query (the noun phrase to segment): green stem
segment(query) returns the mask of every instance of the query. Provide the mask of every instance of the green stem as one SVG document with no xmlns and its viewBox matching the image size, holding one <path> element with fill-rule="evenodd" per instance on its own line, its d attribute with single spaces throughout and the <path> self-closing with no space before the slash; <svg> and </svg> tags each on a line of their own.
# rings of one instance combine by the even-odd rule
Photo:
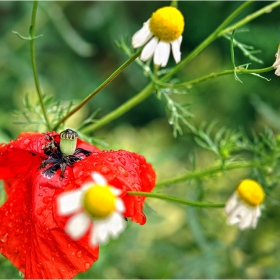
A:
<svg viewBox="0 0 280 280">
<path fill-rule="evenodd" d="M 270 66 L 270 67 L 258 69 L 248 69 L 238 68 L 230 70 L 225 70 L 221 72 L 215 72 L 201 77 L 190 81 L 178 84 L 166 84 L 168 85 L 163 84 L 162 86 L 175 87 L 173 88 L 187 87 L 200 83 L 204 81 L 225 75 L 227 75 L 235 73 L 242 74 L 246 74 L 263 73 L 275 70 L 274 67 Z"/>
<path fill-rule="evenodd" d="M 225 203 L 211 203 L 201 202 L 191 201 L 175 197 L 161 194 L 156 193 L 142 192 L 128 192 L 129 195 L 142 196 L 154 198 L 156 198 L 173 202 L 181 204 L 188 205 L 196 207 L 203 207 L 220 208 L 225 206 Z"/>
<path fill-rule="evenodd" d="M 261 9 L 249 15 L 243 19 L 232 25 L 224 29 L 219 32 L 218 37 L 220 37 L 232 31 L 233 30 L 238 28 L 249 22 L 263 14 L 266 13 L 270 12 L 275 8 L 280 5 L 280 2 L 278 1 L 277 1 L 273 3 L 269 5 L 268 5 Z"/>
<path fill-rule="evenodd" d="M 144 89 L 132 98 L 127 101 L 113 111 L 106 115 L 97 122 L 90 125 L 82 129 L 81 130 L 82 133 L 88 133 L 93 131 L 99 128 L 117 118 L 147 98 L 154 91 L 154 87 L 152 83 L 149 83 Z"/>
<path fill-rule="evenodd" d="M 259 162 L 231 162 L 226 164 L 222 164 L 210 168 L 198 171 L 191 172 L 187 174 L 177 177 L 168 179 L 157 183 L 156 186 L 157 188 L 185 181 L 198 178 L 202 178 L 203 177 L 212 175 L 217 173 L 235 169 L 246 168 L 258 167 L 259 166 Z"/>
<path fill-rule="evenodd" d="M 56 124 L 53 128 L 53 130 L 54 130 L 58 129 L 59 125 L 60 125 L 64 122 L 71 116 L 81 108 L 98 93 L 105 87 L 110 83 L 127 67 L 140 55 L 142 49 L 139 49 L 137 52 L 126 61 L 116 70 L 99 86 L 91 93 L 79 104 L 74 108 Z"/>
<path fill-rule="evenodd" d="M 39 81 L 36 64 L 35 49 L 35 32 L 36 20 L 36 16 L 38 4 L 38 0 L 35 0 L 33 4 L 33 9 L 32 13 L 31 24 L 29 33 L 30 37 L 30 45 L 31 57 L 33 73 L 36 88 L 38 96 L 41 106 L 42 110 L 46 123 L 47 129 L 50 130 L 51 128 L 49 120 L 47 115 L 45 106 L 43 101 L 43 97 L 39 82 Z"/>
</svg>

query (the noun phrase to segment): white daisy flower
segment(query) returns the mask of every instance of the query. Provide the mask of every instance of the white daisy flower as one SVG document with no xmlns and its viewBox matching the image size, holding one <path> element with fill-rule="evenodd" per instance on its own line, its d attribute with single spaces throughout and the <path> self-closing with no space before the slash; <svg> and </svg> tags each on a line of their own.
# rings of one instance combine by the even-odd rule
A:
<svg viewBox="0 0 280 280">
<path fill-rule="evenodd" d="M 265 195 L 264 191 L 260 184 L 253 180 L 249 179 L 245 179 L 238 185 L 237 189 L 229 199 L 226 204 L 225 211 L 228 216 L 227 224 L 232 225 L 238 224 L 239 229 L 244 230 L 248 228 L 255 228 L 257 225 L 258 219 L 261 215 L 261 211 L 260 206 L 264 199 Z"/>
<path fill-rule="evenodd" d="M 107 243 L 110 237 L 116 238 L 120 233 L 124 231 L 126 225 L 124 217 L 122 215 L 125 211 L 125 207 L 122 200 L 118 197 L 121 193 L 120 190 L 109 185 L 104 177 L 100 174 L 93 171 L 92 176 L 93 181 L 85 184 L 81 188 L 60 194 L 57 199 L 58 207 L 58 214 L 62 216 L 71 215 L 66 224 L 65 229 L 66 232 L 72 239 L 77 240 L 85 235 L 91 227 L 90 237 L 90 245 L 95 246 Z M 91 226 L 93 222 L 93 228 Z"/>
<path fill-rule="evenodd" d="M 276 69 L 275 74 L 278 76 L 280 76 L 280 44 L 279 44 L 277 53 L 275 54 L 276 58 L 276 60 L 272 66 Z"/>
<path fill-rule="evenodd" d="M 151 18 L 146 22 L 144 23 L 142 28 L 133 35 L 132 40 L 132 47 L 137 48 L 145 45 L 141 53 L 140 58 L 142 61 L 146 61 L 153 56 L 154 64 L 160 66 L 165 67 L 168 61 L 171 49 L 172 49 L 173 56 L 176 63 L 180 62 L 181 58 L 180 46 L 182 41 L 182 35 L 184 28 L 184 17 L 178 9 L 174 7 L 168 6 L 159 9 L 153 13 Z"/>
</svg>

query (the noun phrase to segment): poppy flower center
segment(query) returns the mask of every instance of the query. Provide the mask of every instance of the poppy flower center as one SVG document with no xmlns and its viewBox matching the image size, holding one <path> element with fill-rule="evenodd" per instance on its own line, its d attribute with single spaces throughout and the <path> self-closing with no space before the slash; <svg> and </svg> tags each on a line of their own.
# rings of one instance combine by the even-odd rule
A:
<svg viewBox="0 0 280 280">
<path fill-rule="evenodd" d="M 149 24 L 150 29 L 153 34 L 162 41 L 169 42 L 173 41 L 181 36 L 183 32 L 184 28 L 184 18 L 180 11 L 174 7 L 164 7 L 157 10 L 157 11 L 153 13 L 151 18 Z"/>
<path fill-rule="evenodd" d="M 76 132 L 70 129 L 66 129 L 60 133 L 60 148 L 61 152 L 65 155 L 73 155 L 76 149 L 76 146 L 78 135 Z"/>
<path fill-rule="evenodd" d="M 116 207 L 116 197 L 112 192 L 109 187 L 96 185 L 87 190 L 84 195 L 83 201 L 83 205 L 88 214 L 89 214 L 95 219 L 101 219 L 105 218 L 111 214 L 115 209 Z"/>
<path fill-rule="evenodd" d="M 244 180 L 238 185 L 237 189 L 237 193 L 240 199 L 251 206 L 256 206 L 260 205 L 263 201 L 265 196 L 263 189 L 260 184 L 253 180 L 247 179 L 245 180 Z"/>
</svg>

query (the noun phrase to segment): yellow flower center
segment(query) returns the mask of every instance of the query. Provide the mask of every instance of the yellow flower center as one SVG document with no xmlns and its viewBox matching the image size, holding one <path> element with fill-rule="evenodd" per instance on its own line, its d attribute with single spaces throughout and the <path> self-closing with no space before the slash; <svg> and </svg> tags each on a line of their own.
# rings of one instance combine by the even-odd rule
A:
<svg viewBox="0 0 280 280">
<path fill-rule="evenodd" d="M 174 7 L 169 6 L 171 7 L 164 7 L 159 9 L 155 12 L 153 13 L 149 24 L 151 32 L 158 38 L 163 41 L 168 42 L 169 42 L 173 41 L 178 38 L 182 35 L 184 28 L 184 18 L 180 11 Z"/>
<path fill-rule="evenodd" d="M 263 201 L 265 196 L 263 189 L 260 184 L 253 180 L 249 179 L 245 179 L 238 185 L 237 190 L 238 196 L 245 202 L 251 206 L 256 206 L 260 205 Z"/>
<path fill-rule="evenodd" d="M 83 204 L 84 208 L 88 214 L 92 216 L 95 219 L 101 219 L 105 218 L 111 214 L 115 209 L 116 207 L 116 197 L 112 192 L 109 187 L 96 185 L 89 189 L 85 192 L 83 200 Z"/>
</svg>

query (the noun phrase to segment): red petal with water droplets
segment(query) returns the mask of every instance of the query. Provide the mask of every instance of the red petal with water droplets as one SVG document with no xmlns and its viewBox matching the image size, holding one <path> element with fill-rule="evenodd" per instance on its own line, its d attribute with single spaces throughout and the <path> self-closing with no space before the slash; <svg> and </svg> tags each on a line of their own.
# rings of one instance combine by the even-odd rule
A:
<svg viewBox="0 0 280 280">
<path fill-rule="evenodd" d="M 153 188 L 155 184 L 155 173 L 150 163 L 147 163 L 144 157 L 135 153 L 122 150 L 118 151 L 103 151 L 99 153 L 94 153 L 86 158 L 82 161 L 76 163 L 73 170 L 77 185 L 81 185 L 91 173 L 92 171 L 96 171 L 102 174 L 107 180 L 109 184 L 126 192 L 129 191 L 133 191 L 150 192 Z M 125 217 L 130 217 L 132 221 L 142 224 L 145 224 L 146 218 L 142 210 L 145 197 L 141 196 L 124 195 L 123 200 L 126 208 Z"/>
<path fill-rule="evenodd" d="M 57 172 L 50 180 L 45 177 L 37 170 L 42 160 L 45 156 L 42 152 L 42 145 L 46 144 L 45 135 L 34 133 L 24 133 L 19 136 L 17 140 L 0 147 L 0 178 L 4 179 L 5 189 L 7 193 L 7 200 L 0 209 L 0 218 L 1 222 L 0 233 L 0 251 L 5 256 L 28 278 L 72 278 L 78 273 L 87 270 L 98 258 L 98 248 L 88 248 L 88 235 L 84 236 L 80 241 L 73 241 L 64 231 L 65 219 L 56 214 L 56 202 L 54 198 L 59 194 L 74 181 L 71 177 L 71 172 L 68 172 L 68 180 L 59 180 L 60 172 Z M 99 150 L 81 141 L 83 148 L 89 148 L 95 152 Z"/>
<path fill-rule="evenodd" d="M 98 257 L 98 248 L 92 248 L 88 247 L 89 238 L 88 233 L 78 241 L 74 241 L 64 233 L 64 229 L 67 218 L 58 216 L 57 211 L 56 197 L 63 191 L 79 188 L 88 180 L 93 171 L 99 172 L 107 179 L 108 183 L 124 191 L 151 191 L 155 184 L 155 173 L 151 165 L 146 162 L 145 158 L 137 154 L 124 151 L 101 151 L 93 146 L 78 139 L 77 147 L 89 150 L 93 153 L 82 160 L 77 162 L 71 167 L 67 167 L 65 173 L 66 178 L 60 180 L 60 170 L 50 179 L 43 176 L 42 171 L 38 169 L 42 160 L 46 158 L 41 147 L 47 143 L 45 134 L 33 133 L 23 133 L 14 141 L 5 145 L 0 145 L 0 179 L 4 179 L 4 184 L 7 195 L 7 200 L 0 209 L 0 252 L 10 260 L 28 278 L 72 278 L 78 273 L 87 270 Z M 125 216 L 143 225 L 146 219 L 142 209 L 145 197 L 124 195 L 123 199 L 126 207 Z M 59 142 L 58 134 L 54 132 L 50 134 Z"/>
</svg>

